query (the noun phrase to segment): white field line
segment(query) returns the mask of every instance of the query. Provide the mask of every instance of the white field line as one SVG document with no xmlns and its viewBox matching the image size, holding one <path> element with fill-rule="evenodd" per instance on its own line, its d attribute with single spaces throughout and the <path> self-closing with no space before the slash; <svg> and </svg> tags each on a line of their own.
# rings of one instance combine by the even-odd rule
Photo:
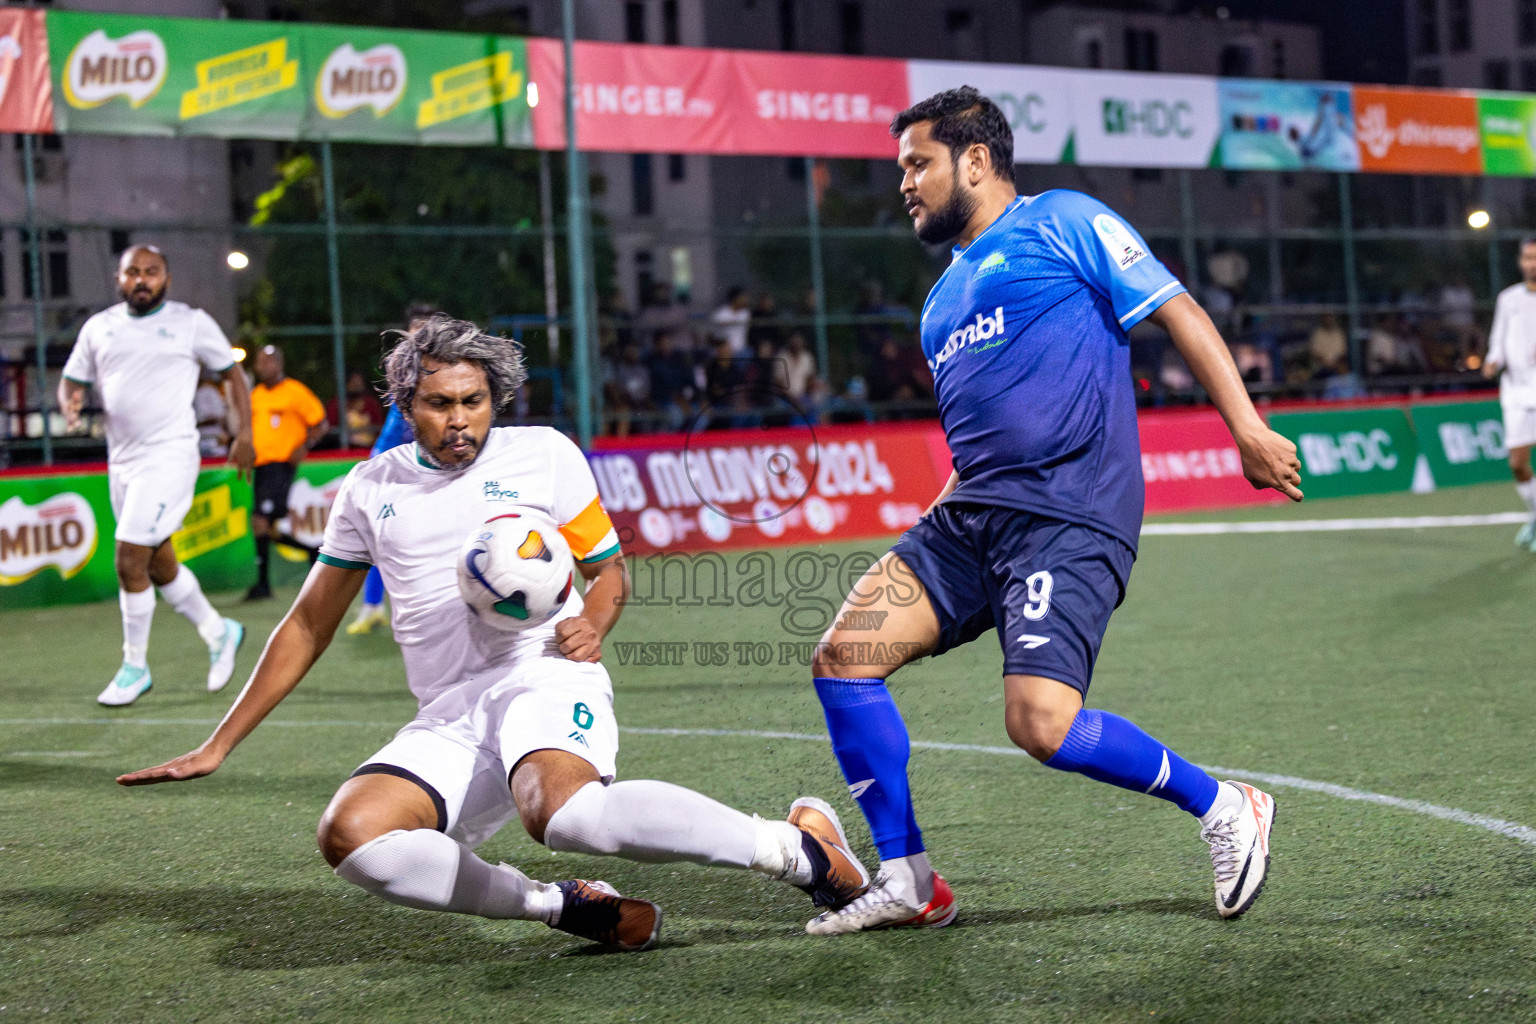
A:
<svg viewBox="0 0 1536 1024">
<path fill-rule="evenodd" d="M 1365 802 L 1390 807 L 1486 830 L 1536 848 L 1536 829 L 1513 822 L 1455 808 L 1291 776 L 1215 766 L 1200 766 L 1207 772 L 1261 782 L 1272 786 L 1316 792 L 1344 800 Z M 830 743 L 828 735 L 774 731 L 620 727 L 619 732 L 635 735 L 769 739 Z M 20 727 L 46 725 L 64 725 L 213 726 L 217 719 L 155 719 L 122 717 L 118 718 L 68 718 L 0 719 L 0 726 Z M 1015 757 L 1028 756 L 1019 748 L 912 740 L 912 748 Z M 313 727 L 394 728 L 398 723 L 359 721 L 313 721 L 277 720 L 265 722 L 264 726 Z"/>
<path fill-rule="evenodd" d="M 1338 531 L 1391 530 L 1523 524 L 1530 519 L 1530 513 L 1507 512 L 1482 515 L 1431 516 L 1327 519 L 1280 521 L 1185 523 L 1159 523 L 1143 524 L 1141 536 L 1174 536 L 1238 534 L 1334 532 Z"/>
</svg>

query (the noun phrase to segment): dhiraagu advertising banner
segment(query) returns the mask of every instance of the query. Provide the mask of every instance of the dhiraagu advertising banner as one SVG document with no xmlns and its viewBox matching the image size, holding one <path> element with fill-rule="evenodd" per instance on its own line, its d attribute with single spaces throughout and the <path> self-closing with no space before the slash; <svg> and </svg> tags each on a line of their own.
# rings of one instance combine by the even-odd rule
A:
<svg viewBox="0 0 1536 1024">
<path fill-rule="evenodd" d="M 1529 177 L 1536 173 L 1536 102 L 1536 96 L 1500 95 L 1485 94 L 1478 97 L 1477 108 L 1484 173 L 1488 175 Z"/>
<path fill-rule="evenodd" d="M 1504 443 L 1503 422 L 1500 402 L 1493 400 L 1477 402 L 1452 402 L 1414 406 L 1411 412 L 1420 447 L 1427 459 L 1436 484 L 1441 487 L 1509 480 L 1508 453 Z"/>
<path fill-rule="evenodd" d="M 1343 85 L 1250 80 L 1220 80 L 1221 117 L 1220 165 L 1229 169 L 1277 170 L 1317 169 L 1352 172 L 1359 169 L 1359 155 L 1355 137 L 1350 87 Z"/>
<path fill-rule="evenodd" d="M 526 45 L 522 38 L 230 20 L 174 19 L 55 11 L 48 16 L 49 51 L 55 83 L 55 121 L 60 132 L 272 138 L 331 138 L 357 141 L 531 146 Z"/>
<path fill-rule="evenodd" d="M 1308 499 L 1410 490 L 1419 449 L 1405 409 L 1384 407 L 1350 410 L 1272 414 L 1268 418 L 1270 427 L 1296 443 L 1301 460 L 1302 488 Z"/>
<path fill-rule="evenodd" d="M 67 475 L 0 477 L 0 609 L 87 602 L 114 598 L 118 591 L 114 566 L 113 520 L 106 473 Z M 201 471 L 193 504 L 173 542 L 179 559 L 196 573 L 207 591 L 243 588 L 253 582 L 254 548 L 249 529 L 250 488 L 232 469 L 219 467 Z"/>
</svg>

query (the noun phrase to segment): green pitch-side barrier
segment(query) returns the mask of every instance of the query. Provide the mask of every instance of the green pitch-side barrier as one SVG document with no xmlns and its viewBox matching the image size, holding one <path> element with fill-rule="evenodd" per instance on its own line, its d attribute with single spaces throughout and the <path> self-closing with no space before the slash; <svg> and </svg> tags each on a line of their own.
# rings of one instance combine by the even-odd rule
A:
<svg viewBox="0 0 1536 1024">
<path fill-rule="evenodd" d="M 1397 407 L 1376 407 L 1363 409 L 1271 414 L 1268 419 L 1271 427 L 1297 444 L 1302 464 L 1302 487 L 1308 498 L 1347 496 L 1408 490 L 1412 484 L 1419 451 L 1416 436 L 1405 409 Z"/>
<path fill-rule="evenodd" d="M 1504 441 L 1501 409 L 1498 400 L 1417 405 L 1410 410 L 1420 449 L 1427 459 L 1437 486 L 1454 486 L 1511 480 Z"/>
</svg>

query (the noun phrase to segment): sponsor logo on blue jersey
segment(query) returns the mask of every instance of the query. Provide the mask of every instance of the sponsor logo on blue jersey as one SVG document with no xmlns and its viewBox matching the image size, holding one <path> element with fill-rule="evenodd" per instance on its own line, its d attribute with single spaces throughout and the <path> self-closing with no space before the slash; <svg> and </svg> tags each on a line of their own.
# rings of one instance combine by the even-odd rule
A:
<svg viewBox="0 0 1536 1024">
<path fill-rule="evenodd" d="M 1003 306 L 997 306 L 993 314 L 977 313 L 973 322 L 968 323 L 950 334 L 946 344 L 928 363 L 931 370 L 935 370 L 962 349 L 979 341 L 983 341 L 1003 336 L 1005 327 Z"/>
</svg>

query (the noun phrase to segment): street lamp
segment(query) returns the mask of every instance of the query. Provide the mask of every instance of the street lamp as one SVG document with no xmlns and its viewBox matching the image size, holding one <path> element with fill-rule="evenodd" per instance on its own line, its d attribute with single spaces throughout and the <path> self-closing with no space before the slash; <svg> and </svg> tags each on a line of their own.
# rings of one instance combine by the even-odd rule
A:
<svg viewBox="0 0 1536 1024">
<path fill-rule="evenodd" d="M 1476 230 L 1481 230 L 1489 226 L 1491 219 L 1490 214 L 1485 210 L 1480 209 L 1470 212 L 1467 218 L 1467 222 L 1470 227 Z"/>
<path fill-rule="evenodd" d="M 229 252 L 226 258 L 226 262 L 231 269 L 239 271 L 247 268 L 250 262 L 249 257 L 243 252 L 237 250 Z"/>
</svg>

